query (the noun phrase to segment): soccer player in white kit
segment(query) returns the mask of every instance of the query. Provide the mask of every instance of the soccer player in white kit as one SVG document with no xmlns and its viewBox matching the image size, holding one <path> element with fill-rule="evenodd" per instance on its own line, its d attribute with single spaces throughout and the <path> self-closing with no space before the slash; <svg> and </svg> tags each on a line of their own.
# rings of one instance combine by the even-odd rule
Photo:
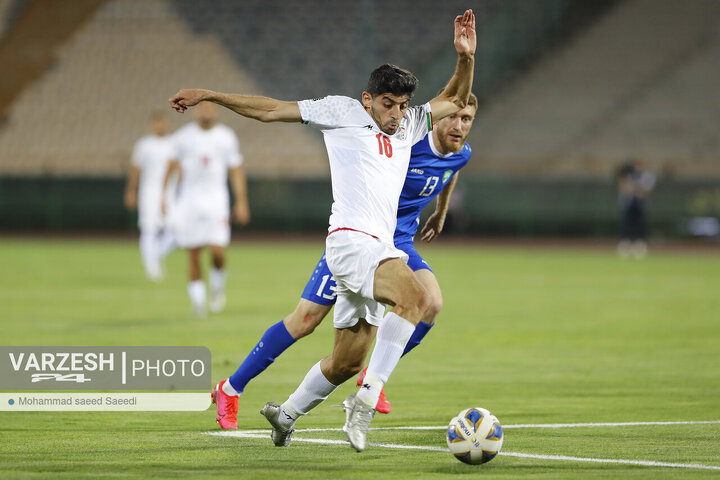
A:
<svg viewBox="0 0 720 480">
<path fill-rule="evenodd" d="M 161 211 L 161 199 L 164 179 L 168 164 L 174 157 L 174 149 L 171 137 L 167 134 L 168 128 L 166 116 L 160 112 L 152 115 L 151 133 L 138 140 L 134 147 L 124 198 L 125 205 L 129 210 L 138 208 L 138 225 L 140 232 L 140 246 L 141 256 L 147 277 L 153 281 L 161 281 L 164 275 L 163 259 L 175 246 L 174 236 L 166 221 L 166 217 Z M 173 203 L 166 198 L 169 209 Z"/>
<path fill-rule="evenodd" d="M 205 102 L 195 110 L 197 121 L 186 125 L 173 134 L 176 159 L 170 162 L 166 177 L 166 184 L 175 172 L 179 172 L 178 198 L 173 221 L 178 243 L 182 247 L 188 250 L 189 268 L 188 292 L 194 312 L 200 317 L 206 314 L 206 302 L 211 312 L 220 312 L 225 306 L 225 250 L 230 240 L 230 199 L 227 184 L 229 178 L 234 198 L 233 219 L 244 226 L 249 222 L 250 214 L 247 198 L 247 182 L 242 165 L 243 161 L 236 136 L 230 128 L 217 122 L 216 105 Z M 208 303 L 205 284 L 202 279 L 200 256 L 205 245 L 210 248 L 212 259 L 212 267 L 209 273 L 210 298 Z"/>
<path fill-rule="evenodd" d="M 440 95 L 422 106 L 409 108 L 409 101 L 417 86 L 417 79 L 408 71 L 386 64 L 373 71 L 361 102 L 347 97 L 333 97 L 295 102 L 284 102 L 269 98 L 225 94 L 204 90 L 181 90 L 170 99 L 171 106 L 181 113 L 201 101 L 206 100 L 222 105 L 244 116 L 262 121 L 304 122 L 322 129 L 329 157 L 334 200 L 326 246 L 327 263 L 336 280 L 338 293 L 333 322 L 336 332 L 333 353 L 312 367 L 294 393 L 281 406 L 269 401 L 261 412 L 272 425 L 271 437 L 276 446 L 289 446 L 296 420 L 326 399 L 339 385 L 360 371 L 377 328 L 376 342 L 362 387 L 343 402 L 347 414 L 344 428 L 351 446 L 358 451 L 364 451 L 368 431 L 381 390 L 398 362 L 406 344 L 430 303 L 429 295 L 406 263 L 407 255 L 394 247 L 393 240 L 399 196 L 406 176 L 412 145 L 423 138 L 437 121 L 462 109 L 467 103 L 472 83 L 476 40 L 474 14 L 469 10 L 455 18 L 454 44 L 459 56 L 454 76 Z M 385 304 L 392 305 L 392 311 L 383 316 Z"/>
</svg>

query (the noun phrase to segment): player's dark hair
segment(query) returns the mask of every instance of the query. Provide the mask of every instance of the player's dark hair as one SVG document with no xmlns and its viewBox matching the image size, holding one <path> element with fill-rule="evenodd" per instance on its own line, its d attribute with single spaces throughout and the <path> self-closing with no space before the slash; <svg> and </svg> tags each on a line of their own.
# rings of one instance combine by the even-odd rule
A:
<svg viewBox="0 0 720 480">
<path fill-rule="evenodd" d="M 373 97 L 381 94 L 388 93 L 397 96 L 408 95 L 412 96 L 419 85 L 418 79 L 410 72 L 397 66 L 390 64 L 384 64 L 377 68 L 372 72 L 368 81 L 367 90 Z"/>
</svg>

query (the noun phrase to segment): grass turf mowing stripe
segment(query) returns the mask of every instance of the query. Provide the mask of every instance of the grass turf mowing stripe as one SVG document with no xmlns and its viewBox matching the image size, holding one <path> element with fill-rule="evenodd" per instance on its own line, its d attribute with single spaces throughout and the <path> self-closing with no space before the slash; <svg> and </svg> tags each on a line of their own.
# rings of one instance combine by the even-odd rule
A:
<svg viewBox="0 0 720 480">
<path fill-rule="evenodd" d="M 596 463 L 617 464 L 653 467 L 710 470 L 720 471 L 720 466 L 697 464 L 690 464 L 661 462 L 646 460 L 606 459 L 601 458 L 554 455 L 533 454 L 514 452 L 504 452 L 500 451 L 499 456 L 544 460 Z M 206 432 L 202 434 L 215 436 L 259 439 L 268 440 L 270 432 L 257 430 L 245 431 L 226 431 Z M 449 449 L 440 447 L 368 442 L 369 446 L 385 448 L 409 450 L 435 451 L 449 453 Z M 299 442 L 332 445 L 349 445 L 348 441 L 329 439 L 308 439 L 295 437 L 292 441 Z M 342 429 L 315 429 L 311 431 L 339 431 Z M 394 429 L 412 430 L 418 428 L 408 427 L 398 427 Z M 297 429 L 296 433 L 303 432 Z"/>
<path fill-rule="evenodd" d="M 528 424 L 502 425 L 502 429 L 546 428 L 550 429 L 563 428 L 574 428 L 613 427 L 636 426 L 657 426 L 680 425 L 695 425 L 720 424 L 720 420 L 711 420 L 709 421 L 674 421 L 652 422 L 623 422 L 601 423 L 568 423 L 546 424 Z M 370 430 L 380 431 L 393 430 L 445 430 L 448 426 L 402 426 L 400 427 L 379 427 L 375 428 L 371 427 Z M 296 433 L 330 432 L 341 431 L 341 428 L 309 428 L 305 429 L 295 429 Z M 267 430 L 242 430 L 241 432 L 249 434 L 254 434 L 265 433 Z M 212 435 L 223 434 L 223 432 L 206 432 Z"/>
</svg>

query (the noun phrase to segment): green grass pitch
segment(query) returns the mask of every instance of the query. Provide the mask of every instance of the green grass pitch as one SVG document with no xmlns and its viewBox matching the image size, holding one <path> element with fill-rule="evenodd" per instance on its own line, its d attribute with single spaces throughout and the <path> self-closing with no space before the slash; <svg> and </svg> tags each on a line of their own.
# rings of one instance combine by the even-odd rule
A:
<svg viewBox="0 0 720 480">
<path fill-rule="evenodd" d="M 372 427 L 443 426 L 459 411 L 475 405 L 490 409 L 505 425 L 606 422 L 720 421 L 720 257 L 712 254 L 654 252 L 644 261 L 619 260 L 610 249 L 507 248 L 443 243 L 443 238 L 421 250 L 434 268 L 444 292 L 445 305 L 437 323 L 422 345 L 402 360 L 385 389 L 394 407 L 391 415 L 377 415 Z M 224 313 L 203 319 L 193 318 L 185 293 L 185 254 L 176 251 L 168 258 L 168 279 L 155 285 L 144 280 L 136 243 L 129 240 L 72 240 L 0 239 L 0 326 L 3 345 L 204 345 L 212 350 L 214 382 L 230 375 L 267 327 L 292 310 L 323 245 L 321 236 L 317 242 L 239 242 L 229 248 L 228 305 Z M 451 478 L 720 478 L 720 471 L 502 456 L 483 466 L 467 466 L 442 451 L 391 449 L 373 445 L 360 455 L 344 445 L 295 442 L 290 448 L 275 448 L 268 439 L 214 437 L 202 433 L 218 430 L 213 412 L 98 412 L 0 412 L 0 478 L 356 478 L 360 479 Z M 720 423 L 566 428 L 506 428 L 503 452 L 720 466 Z M 298 342 L 249 385 L 240 402 L 240 429 L 264 429 L 268 426 L 258 411 L 267 400 L 284 401 L 316 361 L 330 352 L 333 334 L 329 318 L 314 334 Z M 369 442 L 444 448 L 443 430 L 371 430 Z M 344 418 L 338 403 L 355 388 L 349 381 L 313 412 L 298 422 L 297 428 L 339 428 Z M 299 438 L 343 440 L 341 431 L 295 434 Z"/>
</svg>

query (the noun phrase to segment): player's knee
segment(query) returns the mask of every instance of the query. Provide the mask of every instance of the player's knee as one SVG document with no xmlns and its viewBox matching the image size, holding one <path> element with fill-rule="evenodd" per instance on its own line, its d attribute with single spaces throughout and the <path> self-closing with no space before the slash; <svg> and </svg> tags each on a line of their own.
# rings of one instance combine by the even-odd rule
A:
<svg viewBox="0 0 720 480">
<path fill-rule="evenodd" d="M 312 312 L 304 312 L 299 319 L 303 336 L 313 333 L 315 329 L 320 323 L 325 316 Z"/>
<path fill-rule="evenodd" d="M 425 312 L 424 317 L 426 319 L 434 320 L 438 315 L 442 309 L 443 305 L 443 300 L 441 296 L 431 295 L 430 302 Z M 432 323 L 431 321 L 427 323 Z"/>
<path fill-rule="evenodd" d="M 301 308 L 298 308 L 286 317 L 284 321 L 286 328 L 292 337 L 297 340 L 314 332 L 315 328 L 320 324 L 324 317 L 324 315 Z"/>
<path fill-rule="evenodd" d="M 414 291 L 414 302 L 413 302 L 416 307 L 417 311 L 420 316 L 424 315 L 433 303 L 431 295 L 421 286 Z"/>
<path fill-rule="evenodd" d="M 212 263 L 215 268 L 220 269 L 224 267 L 225 262 L 225 258 L 223 253 L 215 252 L 213 252 L 212 259 Z"/>
<path fill-rule="evenodd" d="M 432 303 L 432 299 L 428 292 L 420 284 L 416 287 L 410 288 L 397 304 L 396 309 L 399 315 L 411 321 L 415 320 L 415 323 L 425 316 L 424 315 Z"/>
</svg>

